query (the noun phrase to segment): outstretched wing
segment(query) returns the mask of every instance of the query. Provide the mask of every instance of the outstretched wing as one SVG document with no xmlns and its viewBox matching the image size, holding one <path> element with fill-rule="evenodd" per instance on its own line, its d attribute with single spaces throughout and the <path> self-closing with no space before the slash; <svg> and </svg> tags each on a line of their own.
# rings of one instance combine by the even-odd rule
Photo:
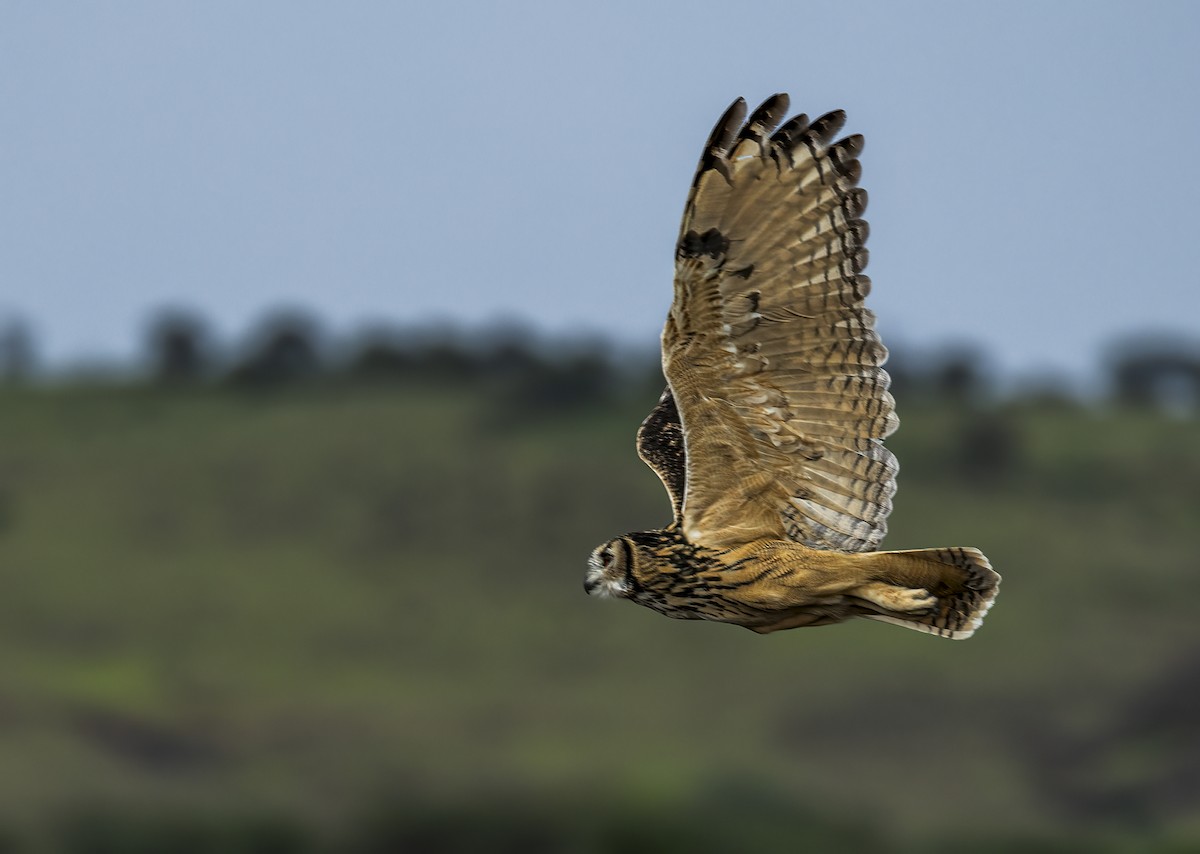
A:
<svg viewBox="0 0 1200 854">
<path fill-rule="evenodd" d="M 644 420 L 637 433 L 637 448 L 639 456 L 659 477 L 667 491 L 672 504 L 675 524 L 681 521 L 686 479 L 686 461 L 682 427 L 675 401 L 669 385 L 663 392 L 657 404 L 648 417 Z"/>
<path fill-rule="evenodd" d="M 721 547 L 762 537 L 789 538 L 813 547 L 845 551 L 872 551 L 883 538 L 895 488 L 896 461 L 881 441 L 898 426 L 883 365 L 887 352 L 874 330 L 874 316 L 862 304 L 871 283 L 861 272 L 866 264 L 866 192 L 857 187 L 862 136 L 831 142 L 846 118 L 839 110 L 811 121 L 801 114 L 777 128 L 789 104 L 785 94 L 767 100 L 743 125 L 746 104 L 740 98 L 719 121 L 702 156 L 685 211 L 676 253 L 675 295 L 663 334 L 663 367 L 680 414 L 686 448 L 686 483 L 681 516 L 685 534 L 695 542 Z"/>
</svg>

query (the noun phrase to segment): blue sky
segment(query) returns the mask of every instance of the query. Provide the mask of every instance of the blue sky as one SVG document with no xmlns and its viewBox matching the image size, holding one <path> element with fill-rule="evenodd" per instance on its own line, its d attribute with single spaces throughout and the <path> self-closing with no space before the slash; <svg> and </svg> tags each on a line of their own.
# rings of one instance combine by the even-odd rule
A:
<svg viewBox="0 0 1200 854">
<path fill-rule="evenodd" d="M 194 308 L 234 341 L 272 306 L 307 307 L 335 334 L 378 322 L 522 318 L 555 333 L 582 328 L 648 347 L 657 336 L 670 294 L 672 245 L 693 166 L 713 121 L 736 95 L 755 102 L 775 91 L 790 91 L 796 111 L 848 110 L 848 131 L 866 134 L 863 184 L 870 193 L 872 305 L 888 342 L 913 349 L 963 341 L 980 345 L 1012 373 L 1054 369 L 1083 374 L 1113 337 L 1140 329 L 1200 334 L 1200 241 L 1195 233 L 1200 182 L 1200 3 L 1033 3 L 500 3 L 112 2 L 89 4 L 10 0 L 0 5 L 0 316 L 28 319 L 51 363 L 132 357 L 147 316 L 164 305 Z"/>
</svg>

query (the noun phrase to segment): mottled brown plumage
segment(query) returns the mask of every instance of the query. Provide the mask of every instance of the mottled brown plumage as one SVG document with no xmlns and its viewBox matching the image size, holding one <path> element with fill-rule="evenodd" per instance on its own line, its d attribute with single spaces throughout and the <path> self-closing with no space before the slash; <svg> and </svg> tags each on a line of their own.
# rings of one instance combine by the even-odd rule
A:
<svg viewBox="0 0 1200 854">
<path fill-rule="evenodd" d="M 638 454 L 660 476 L 673 505 L 674 519 L 667 529 L 627 534 L 594 550 L 584 587 L 591 593 L 629 598 L 672 617 L 730 622 L 764 632 L 866 616 L 950 638 L 969 638 L 994 600 L 1000 579 L 980 552 L 967 547 L 879 553 L 895 491 L 896 461 L 881 441 L 898 426 L 883 364 L 887 355 L 863 301 L 871 286 L 866 275 L 866 192 L 859 187 L 861 135 L 833 141 L 846 119 L 839 110 L 810 121 L 802 114 L 780 125 L 789 104 L 786 95 L 774 95 L 746 119 L 746 102 L 737 100 L 712 130 L 691 188 L 676 249 L 675 295 L 662 335 L 663 369 L 669 385 L 638 433 Z"/>
</svg>

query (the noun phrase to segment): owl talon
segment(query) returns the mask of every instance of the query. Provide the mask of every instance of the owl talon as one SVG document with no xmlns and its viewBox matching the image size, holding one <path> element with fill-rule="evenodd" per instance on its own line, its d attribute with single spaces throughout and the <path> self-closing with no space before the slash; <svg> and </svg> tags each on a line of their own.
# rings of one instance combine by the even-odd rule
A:
<svg viewBox="0 0 1200 854">
<path fill-rule="evenodd" d="M 923 588 L 905 591 L 898 599 L 904 603 L 904 607 L 898 609 L 910 614 L 928 615 L 935 612 L 938 604 L 938 599 Z"/>
<path fill-rule="evenodd" d="M 855 595 L 885 610 L 914 615 L 925 615 L 934 613 L 938 605 L 938 598 L 924 588 L 906 588 L 884 583 L 877 582 L 864 585 L 857 590 Z"/>
</svg>

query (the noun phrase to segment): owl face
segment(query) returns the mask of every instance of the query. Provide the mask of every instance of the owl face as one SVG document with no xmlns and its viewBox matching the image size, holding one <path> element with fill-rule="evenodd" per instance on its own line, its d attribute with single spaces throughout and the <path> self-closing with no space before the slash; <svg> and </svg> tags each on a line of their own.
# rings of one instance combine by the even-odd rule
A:
<svg viewBox="0 0 1200 854">
<path fill-rule="evenodd" d="M 626 538 L 622 537 L 613 540 L 595 549 L 588 560 L 588 569 L 585 577 L 584 588 L 587 593 L 602 598 L 631 598 L 635 589 L 632 573 L 634 568 L 634 550 Z"/>
</svg>

